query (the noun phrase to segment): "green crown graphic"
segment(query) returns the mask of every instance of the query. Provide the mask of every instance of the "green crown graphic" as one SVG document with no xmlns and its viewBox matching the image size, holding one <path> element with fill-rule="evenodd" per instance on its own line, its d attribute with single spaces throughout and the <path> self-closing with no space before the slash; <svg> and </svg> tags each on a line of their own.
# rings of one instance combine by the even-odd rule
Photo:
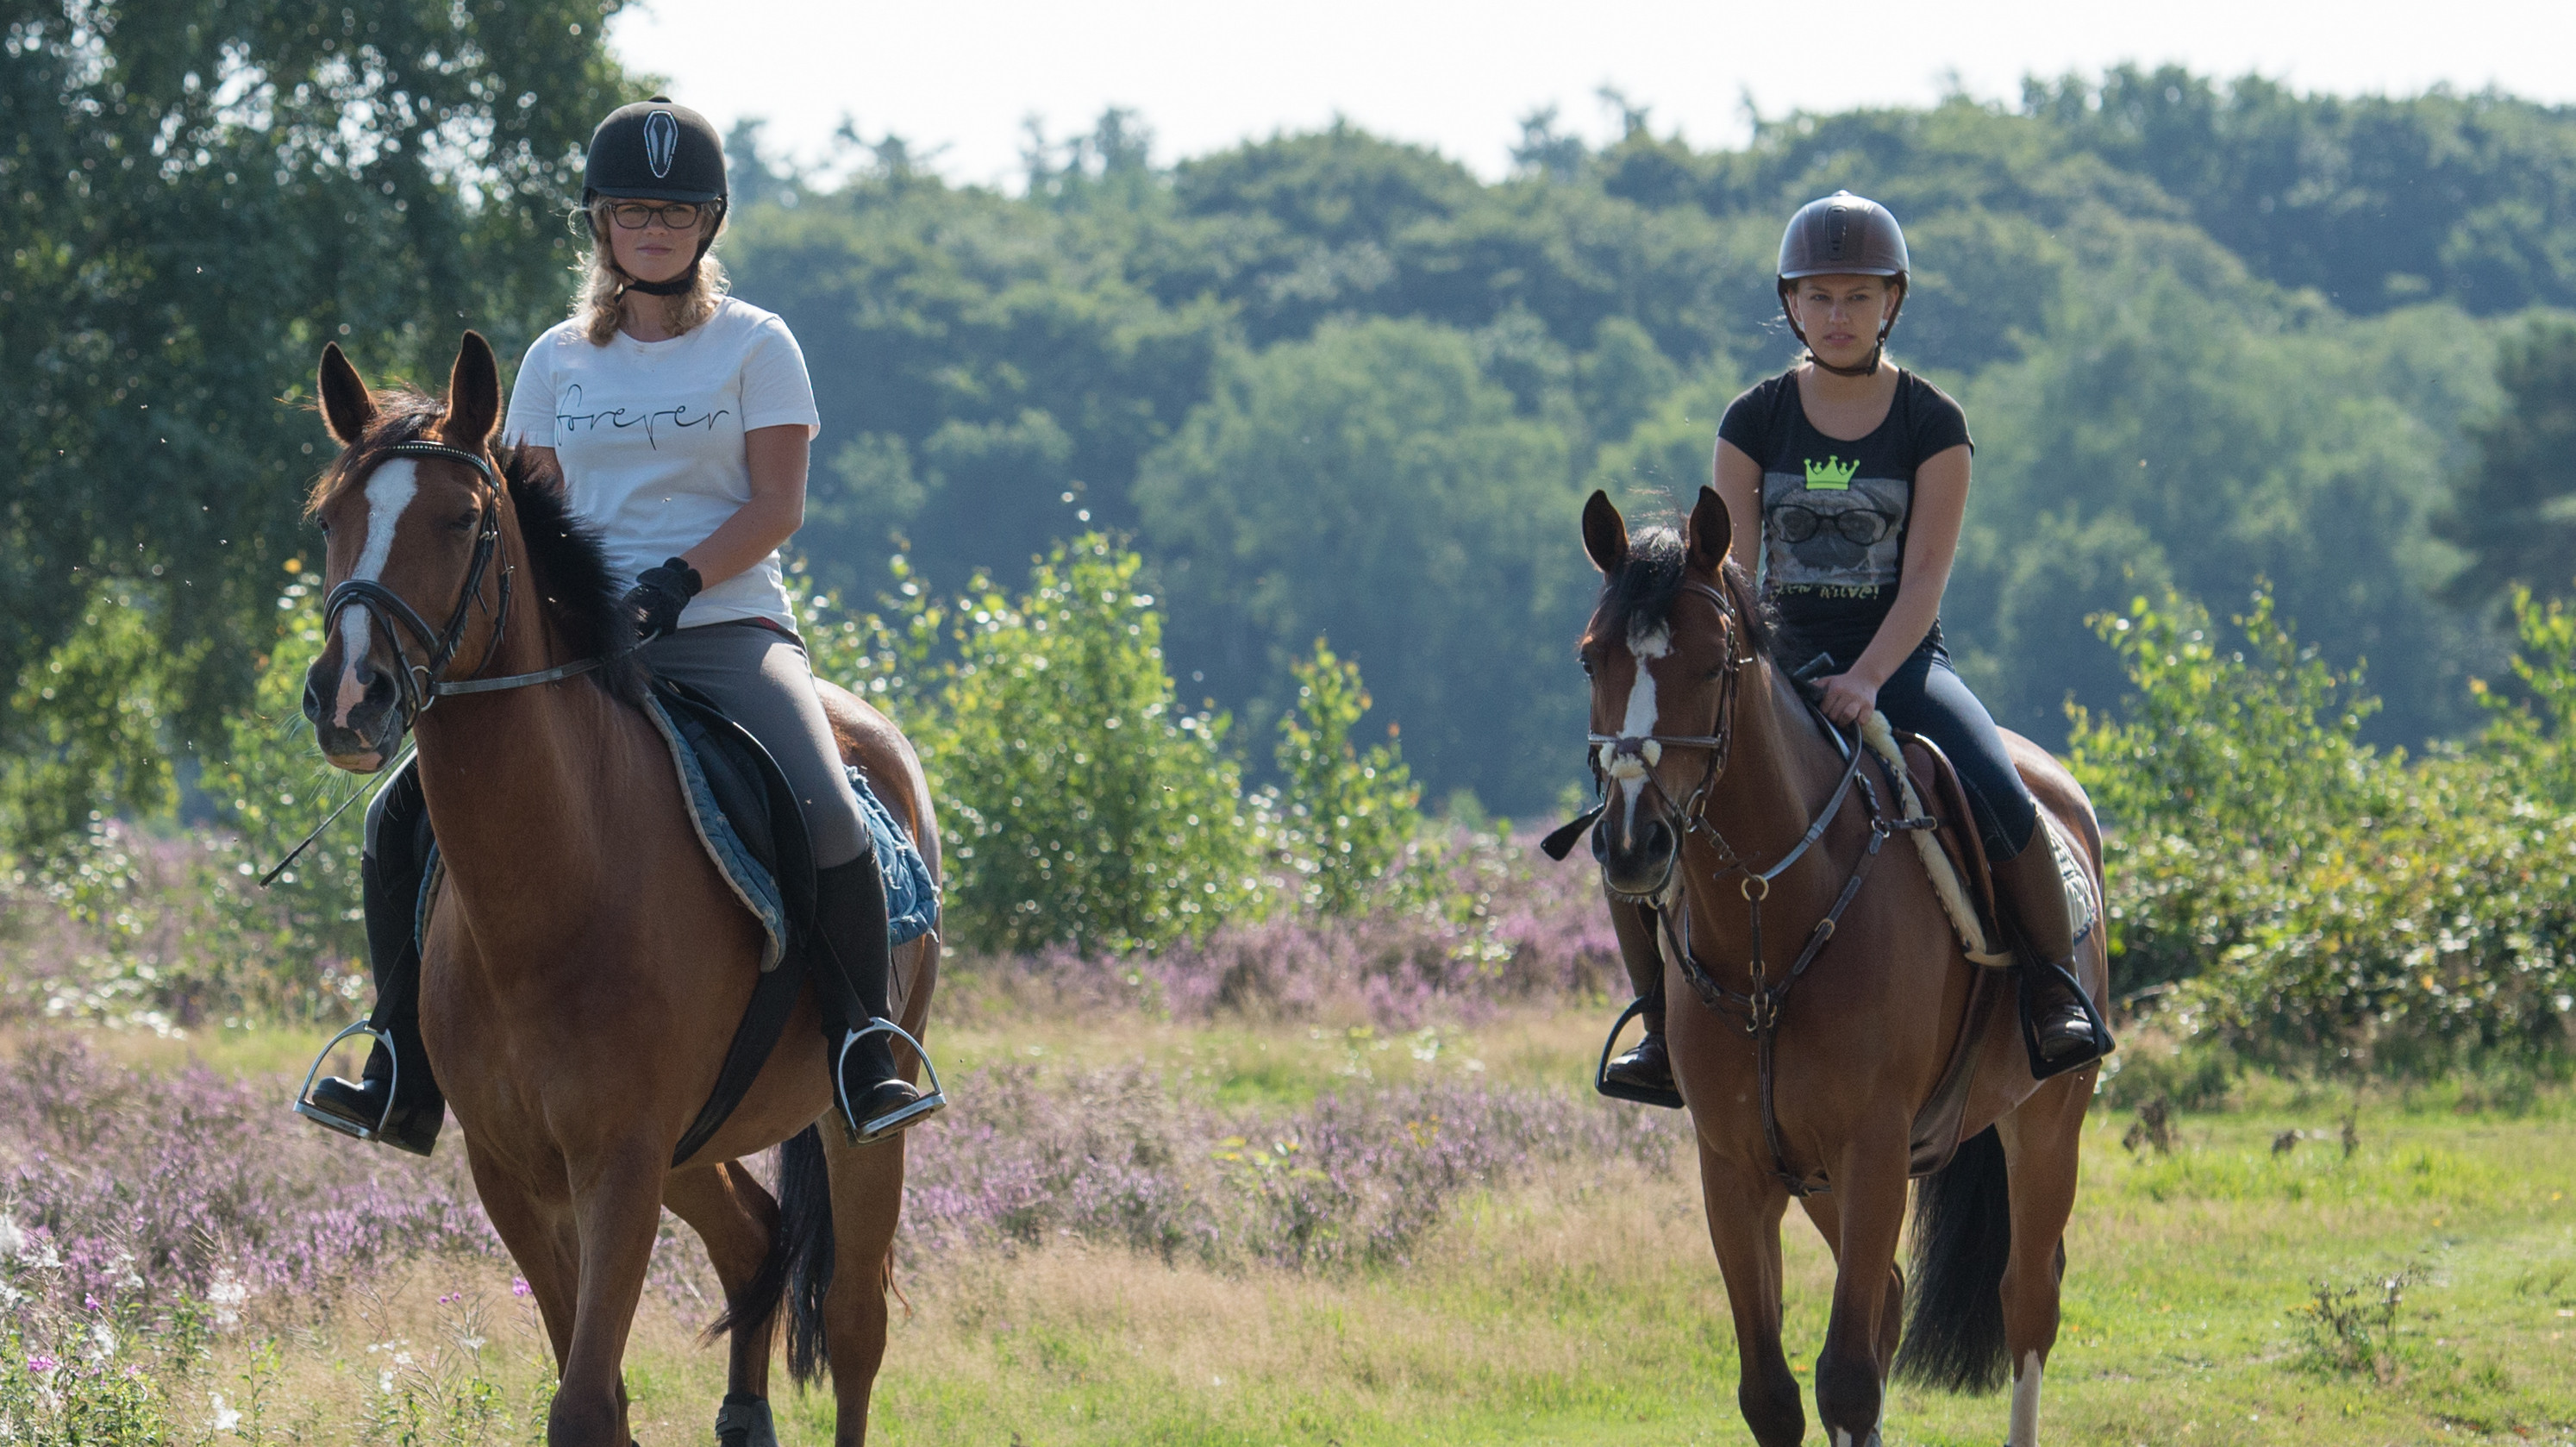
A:
<svg viewBox="0 0 2576 1447">
<path fill-rule="evenodd" d="M 1835 453 L 1822 463 L 1809 459 L 1804 462 L 1807 490 L 1847 490 L 1859 466 L 1858 460 L 1843 463 Z"/>
</svg>

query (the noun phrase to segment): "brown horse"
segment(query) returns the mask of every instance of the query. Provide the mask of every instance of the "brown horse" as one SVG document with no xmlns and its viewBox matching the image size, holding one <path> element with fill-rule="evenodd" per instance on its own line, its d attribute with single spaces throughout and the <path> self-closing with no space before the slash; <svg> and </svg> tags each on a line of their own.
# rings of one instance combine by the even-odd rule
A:
<svg viewBox="0 0 2576 1447">
<path fill-rule="evenodd" d="M 422 1029 L 431 1064 L 459 1121 L 482 1204 L 535 1294 L 560 1370 L 547 1439 L 558 1447 L 625 1447 L 630 1442 L 621 1360 L 664 1205 L 701 1235 L 726 1293 L 731 1345 L 724 1447 L 774 1447 L 764 1407 L 748 1418 L 729 1408 L 765 1398 L 779 1300 L 792 1286 L 791 1362 L 804 1377 L 825 1354 L 837 1386 L 837 1443 L 860 1444 L 886 1336 L 890 1253 L 901 1201 L 904 1138 L 856 1149 L 812 1125 L 834 1105 L 811 988 L 748 1093 L 714 1138 L 675 1168 L 671 1154 L 709 1094 L 757 979 L 762 937 L 692 834 L 669 749 L 643 711 L 631 636 L 596 544 L 571 521 L 559 479 L 491 446 L 502 398 L 491 348 L 466 333 L 444 400 L 370 390 L 334 345 L 318 373 L 322 414 L 344 450 L 315 488 L 311 507 L 327 533 L 327 583 L 376 600 L 335 610 L 307 681 L 314 697 L 350 701 L 317 714 L 317 742 L 339 768 L 379 771 L 410 728 L 445 873 L 423 946 Z M 907 824 L 936 872 L 939 840 L 925 779 L 911 747 L 887 719 L 838 686 L 817 684 L 844 754 Z M 937 972 L 935 934 L 896 953 L 895 1013 L 916 1038 L 923 1031 Z M 740 1158 L 787 1141 L 776 1200 Z"/>
<path fill-rule="evenodd" d="M 2091 1066 L 2035 1084 L 2007 990 L 1982 990 L 1911 847 L 1870 868 L 1892 825 L 1889 779 L 1848 756 L 1767 653 L 1768 634 L 1743 573 L 1727 564 L 1731 520 L 1720 496 L 1704 488 L 1682 534 L 1652 528 L 1632 540 L 1616 507 L 1596 491 L 1583 514 L 1583 542 L 1606 583 L 1581 644 L 1606 790 L 1599 840 L 1605 884 L 1617 895 L 1658 907 L 1673 1070 L 1695 1127 L 1708 1226 L 1729 1294 L 1740 1359 L 1739 1406 L 1762 1447 L 1790 1447 L 1804 1435 L 1801 1394 L 1782 1349 L 1781 1216 L 1794 1195 L 1833 1252 L 1839 1269 L 1815 1380 L 1818 1413 L 1835 1447 L 1875 1445 L 1891 1368 L 1940 1386 L 1980 1390 L 2012 1377 L 2010 1447 L 2035 1447 L 2040 1380 L 2057 1331 L 2063 1233 L 2076 1194 L 2078 1139 L 2095 1072 Z M 1945 1078 L 1964 1029 L 1977 1028 L 1955 1158 L 1927 1181 L 1916 1204 L 1914 1309 L 1900 1357 L 1900 1317 L 1908 1291 L 1895 1259 L 1906 1213 L 1915 1115 Z M 2099 899 L 2099 833 L 2084 792 L 2042 749 L 2011 737 L 2014 762 L 2041 804 L 2078 840 Z M 2098 1001 L 2108 981 L 2098 929 L 2079 951 L 2077 975 Z"/>
</svg>

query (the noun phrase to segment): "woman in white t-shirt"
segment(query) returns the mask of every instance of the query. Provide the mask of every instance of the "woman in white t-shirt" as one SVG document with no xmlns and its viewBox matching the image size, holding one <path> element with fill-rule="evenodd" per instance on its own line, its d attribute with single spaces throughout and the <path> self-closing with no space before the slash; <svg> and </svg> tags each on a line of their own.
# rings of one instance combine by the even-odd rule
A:
<svg viewBox="0 0 2576 1447">
<path fill-rule="evenodd" d="M 889 953 L 885 896 L 869 833 L 815 688 L 783 582 L 779 550 L 801 523 L 811 442 L 820 422 L 799 346 L 780 318 L 726 294 L 723 270 L 707 254 L 722 226 L 728 197 L 721 141 L 698 113 L 659 97 L 614 111 L 592 137 L 583 196 L 594 250 L 574 316 L 540 336 L 525 355 L 502 430 L 506 441 L 559 465 L 576 515 L 600 533 L 612 570 L 635 581 L 627 596 L 652 670 L 711 696 L 769 749 L 800 796 L 818 870 L 817 923 L 825 948 L 818 973 L 838 1102 L 854 1141 L 882 1139 L 940 1108 L 897 1074 L 887 1030 Z M 369 819 L 367 861 L 371 951 L 380 989 L 372 1024 L 391 1035 L 406 1064 L 398 1100 L 380 1044 L 358 1083 L 327 1080 L 313 1094 L 315 1108 L 426 1155 L 444 1113 L 417 1042 L 417 958 L 406 928 L 374 928 L 380 894 L 407 926 L 409 891 L 394 861 L 421 826 L 405 817 L 418 788 L 408 777 L 385 790 Z"/>
</svg>

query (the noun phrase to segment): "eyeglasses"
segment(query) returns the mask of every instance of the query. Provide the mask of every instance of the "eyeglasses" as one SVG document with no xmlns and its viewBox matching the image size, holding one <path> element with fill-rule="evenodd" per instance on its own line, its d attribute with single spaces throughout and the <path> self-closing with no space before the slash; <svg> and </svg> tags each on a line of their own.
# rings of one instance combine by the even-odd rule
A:
<svg viewBox="0 0 2576 1447">
<path fill-rule="evenodd" d="M 704 207 L 694 203 L 668 203 L 656 205 L 639 202 L 623 202 L 610 207 L 610 213 L 618 227 L 629 230 L 640 230 L 651 224 L 659 224 L 674 230 L 686 231 L 698 227 Z"/>
<path fill-rule="evenodd" d="M 1895 520 L 1875 510 L 1855 509 L 1826 513 L 1795 505 L 1784 505 L 1772 509 L 1781 538 L 1791 544 L 1805 543 L 1829 526 L 1851 544 L 1869 547 L 1884 539 L 1892 529 Z"/>
</svg>

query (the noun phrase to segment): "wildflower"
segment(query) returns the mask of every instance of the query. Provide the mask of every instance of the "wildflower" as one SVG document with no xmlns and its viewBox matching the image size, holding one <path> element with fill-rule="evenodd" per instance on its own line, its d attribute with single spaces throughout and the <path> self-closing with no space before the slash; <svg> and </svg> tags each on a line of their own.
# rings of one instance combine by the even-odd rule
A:
<svg viewBox="0 0 2576 1447">
<path fill-rule="evenodd" d="M 60 1364 L 56 1358 L 43 1352 L 31 1354 L 27 1361 L 27 1369 L 31 1374 L 42 1376 L 57 1370 Z"/>
<path fill-rule="evenodd" d="M 208 1303 L 213 1307 L 216 1325 L 220 1328 L 229 1328 L 238 1324 L 249 1294 L 248 1285 L 226 1269 L 218 1269 L 207 1295 Z"/>
<path fill-rule="evenodd" d="M 237 1428 L 242 1416 L 241 1410 L 227 1406 L 222 1395 L 217 1393 L 212 1395 L 212 1404 L 214 1411 L 212 1430 L 219 1433 L 232 1431 Z"/>
<path fill-rule="evenodd" d="M 525 1298 L 531 1294 L 532 1289 L 524 1277 L 514 1277 L 511 1289 L 514 1298 Z"/>
</svg>

